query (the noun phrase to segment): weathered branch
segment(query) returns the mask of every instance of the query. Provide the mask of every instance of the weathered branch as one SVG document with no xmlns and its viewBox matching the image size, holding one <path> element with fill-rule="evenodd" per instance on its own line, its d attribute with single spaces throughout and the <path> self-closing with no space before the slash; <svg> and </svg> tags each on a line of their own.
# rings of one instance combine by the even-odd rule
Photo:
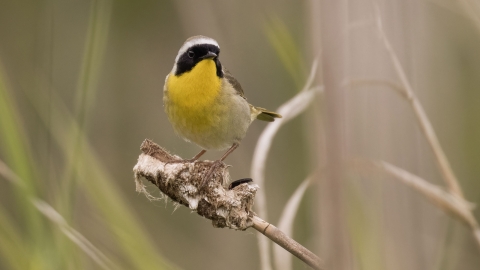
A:
<svg viewBox="0 0 480 270">
<path fill-rule="evenodd" d="M 259 218 L 252 210 L 254 199 L 258 186 L 250 181 L 235 181 L 227 187 L 230 180 L 227 164 L 223 164 L 212 174 L 212 178 L 204 188 L 200 189 L 200 182 L 215 162 L 209 161 L 202 161 L 188 162 L 177 156 L 171 154 L 153 142 L 147 139 L 141 145 L 142 152 L 134 169 L 137 191 L 144 193 L 151 200 L 158 199 L 149 194 L 141 178 L 145 178 L 159 188 L 162 193 L 170 198 L 174 202 L 188 207 L 204 217 L 211 220 L 214 227 L 224 228 L 225 227 L 237 230 L 245 230 L 251 226 L 315 269 L 320 269 L 320 259 L 310 251 L 289 237 L 272 225 Z"/>
<path fill-rule="evenodd" d="M 227 169 L 227 165 L 223 164 L 212 174 L 212 178 L 201 191 L 199 187 L 202 179 L 208 172 L 213 163 L 212 161 L 197 161 L 192 163 L 183 161 L 180 157 L 170 154 L 158 145 L 147 139 L 142 143 L 141 148 L 143 153 L 139 157 L 137 165 L 134 168 L 137 191 L 145 193 L 149 199 L 156 199 L 149 194 L 140 178 L 143 177 L 158 187 L 161 192 L 177 203 L 196 211 L 200 215 L 211 220 L 214 227 L 224 228 L 225 227 L 238 230 L 244 230 L 253 225 L 250 218 L 253 214 L 251 209 L 253 205 L 253 199 L 259 186 L 250 183 L 239 185 L 229 190 L 224 188 L 224 184 L 230 181 Z"/>
<path fill-rule="evenodd" d="M 253 228 L 266 236 L 280 246 L 295 256 L 303 261 L 310 266 L 315 269 L 322 269 L 321 265 L 322 263 L 319 257 L 289 237 L 275 226 L 267 222 L 256 216 L 254 216 L 250 219 L 253 221 Z"/>
</svg>

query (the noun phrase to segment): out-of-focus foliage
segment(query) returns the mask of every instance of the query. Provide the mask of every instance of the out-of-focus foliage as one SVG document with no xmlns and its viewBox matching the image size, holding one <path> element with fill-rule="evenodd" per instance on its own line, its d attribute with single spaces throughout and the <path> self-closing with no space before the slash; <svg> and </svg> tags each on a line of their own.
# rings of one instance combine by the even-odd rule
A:
<svg viewBox="0 0 480 270">
<path fill-rule="evenodd" d="M 265 30 L 271 44 L 281 61 L 283 66 L 287 69 L 289 74 L 293 79 L 299 90 L 305 78 L 306 71 L 304 67 L 303 51 L 298 49 L 301 43 L 296 40 L 289 29 L 281 19 L 277 17 L 272 17 L 266 25 Z"/>
</svg>

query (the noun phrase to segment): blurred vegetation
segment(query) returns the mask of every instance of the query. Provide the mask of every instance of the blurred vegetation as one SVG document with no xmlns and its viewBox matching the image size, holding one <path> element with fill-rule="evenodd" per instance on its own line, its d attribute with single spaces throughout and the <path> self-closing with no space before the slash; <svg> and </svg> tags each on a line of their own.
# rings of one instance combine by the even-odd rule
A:
<svg viewBox="0 0 480 270">
<path fill-rule="evenodd" d="M 161 98 L 164 78 L 170 69 L 179 46 L 187 36 L 179 27 L 166 30 L 182 21 L 174 11 L 182 8 L 170 2 L 157 2 L 99 1 L 68 3 L 57 1 L 37 2 L 33 1 L 13 2 L 2 1 L 0 35 L 0 160 L 18 176 L 19 182 L 9 182 L 3 173 L 1 179 L 0 232 L 3 239 L 0 244 L 0 269 L 171 269 L 176 268 L 163 254 L 187 267 L 195 262 L 181 262 L 174 253 L 189 251 L 189 246 L 201 246 L 194 222 L 199 222 L 203 231 L 211 231 L 210 225 L 184 212 L 176 215 L 177 221 L 170 222 L 171 209 L 166 210 L 158 204 L 154 205 L 135 194 L 131 170 L 141 142 L 145 137 L 156 137 L 168 129 L 165 139 L 158 141 L 175 141 L 179 146 L 192 152 L 197 150 L 175 137 L 162 111 Z M 44 201 L 60 214 L 68 226 L 36 208 L 38 200 Z M 82 234 L 80 238 L 74 238 L 66 228 L 73 228 Z M 279 96 L 268 102 L 272 107 L 283 99 Z M 254 248 L 255 244 L 251 235 L 244 243 Z M 235 239 L 243 239 L 245 235 L 240 233 Z M 81 242 L 83 235 L 89 242 Z"/>
<path fill-rule="evenodd" d="M 277 54 L 283 66 L 285 67 L 295 83 L 296 88 L 300 90 L 305 82 L 307 72 L 304 66 L 304 58 L 302 55 L 302 51 L 298 49 L 301 45 L 295 38 L 281 19 L 273 16 L 265 26 L 265 31 L 271 45 Z"/>
<path fill-rule="evenodd" d="M 0 269 L 227 269 L 257 269 L 260 263 L 254 233 L 213 229 L 209 222 L 180 207 L 174 214 L 171 203 L 152 203 L 135 192 L 132 169 L 144 138 L 149 138 L 183 157 L 193 156 L 199 149 L 175 136 L 163 111 L 162 92 L 165 76 L 170 72 L 177 50 L 188 36 L 202 34 L 216 38 L 222 49 L 221 60 L 241 83 L 250 102 L 273 110 L 302 88 L 313 59 L 321 53 L 320 47 L 309 50 L 312 37 L 311 19 L 316 15 L 308 2 L 278 1 L 117 1 L 16 1 L 0 0 L 0 159 L 20 180 L 0 174 Z M 399 0 L 381 4 L 387 31 L 434 126 L 468 199 L 478 204 L 480 200 L 480 79 L 480 53 L 480 31 L 462 8 L 443 0 L 420 2 Z M 439 211 L 413 191 L 390 179 L 350 175 L 347 184 L 348 229 L 354 256 L 359 269 L 478 269 L 480 254 L 467 229 Z M 389 161 L 413 172 L 438 185 L 443 185 L 429 149 L 406 103 L 392 92 L 374 87 L 367 89 L 353 89 L 348 98 L 348 142 L 352 155 Z M 320 152 L 314 123 L 320 123 L 317 107 L 309 116 L 296 119 L 282 128 L 274 142 L 267 168 L 267 190 L 270 222 L 277 223 L 289 197 L 305 177 L 318 167 L 317 160 L 309 158 Z M 351 77 L 397 80 L 375 32 L 368 27 L 372 12 L 370 6 L 360 1 L 351 5 L 352 26 L 350 34 L 351 49 L 349 61 Z M 313 250 L 319 246 L 316 193 L 314 188 L 308 189 L 294 223 L 294 238 Z M 254 122 L 241 146 L 228 160 L 233 179 L 247 177 L 256 140 L 266 124 Z M 39 201 L 48 203 L 63 219 L 54 219 L 39 210 Z M 213 151 L 206 154 L 206 159 L 217 159 L 221 153 Z M 294 269 L 303 269 L 303 264 L 294 259 Z"/>
</svg>

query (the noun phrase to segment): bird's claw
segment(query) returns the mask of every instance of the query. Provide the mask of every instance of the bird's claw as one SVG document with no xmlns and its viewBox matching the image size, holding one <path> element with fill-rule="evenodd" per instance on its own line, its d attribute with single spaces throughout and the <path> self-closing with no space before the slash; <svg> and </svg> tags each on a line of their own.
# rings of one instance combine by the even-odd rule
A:
<svg viewBox="0 0 480 270">
<path fill-rule="evenodd" d="M 202 179 L 200 183 L 199 189 L 201 190 L 204 189 L 211 177 L 214 172 L 215 171 L 221 166 L 223 162 L 220 160 L 216 160 L 211 166 L 209 171 L 208 172 Z"/>
</svg>

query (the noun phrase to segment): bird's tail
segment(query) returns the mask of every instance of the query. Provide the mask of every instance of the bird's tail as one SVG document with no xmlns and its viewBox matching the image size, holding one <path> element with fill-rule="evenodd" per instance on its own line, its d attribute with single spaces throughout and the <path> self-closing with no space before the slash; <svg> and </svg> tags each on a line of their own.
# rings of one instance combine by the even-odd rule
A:
<svg viewBox="0 0 480 270">
<path fill-rule="evenodd" d="M 253 107 L 253 111 L 255 111 L 257 115 L 256 114 L 256 119 L 269 122 L 273 122 L 275 119 L 276 118 L 281 118 L 283 117 L 279 114 L 268 110 L 260 107 L 255 107 L 251 106 Z"/>
</svg>

